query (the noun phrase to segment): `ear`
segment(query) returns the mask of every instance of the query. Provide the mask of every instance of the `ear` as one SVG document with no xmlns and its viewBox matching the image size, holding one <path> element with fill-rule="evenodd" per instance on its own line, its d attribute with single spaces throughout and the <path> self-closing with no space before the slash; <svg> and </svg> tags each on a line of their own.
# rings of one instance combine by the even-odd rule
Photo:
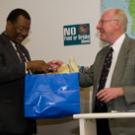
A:
<svg viewBox="0 0 135 135">
<path fill-rule="evenodd" d="M 12 21 L 7 21 L 6 27 L 6 31 L 9 32 L 12 30 L 13 26 L 14 25 L 10 22 Z"/>
<path fill-rule="evenodd" d="M 11 27 L 13 25 L 11 21 L 7 21 L 7 26 Z"/>
<path fill-rule="evenodd" d="M 7 21 L 6 28 L 11 29 L 13 27 L 13 23 L 11 21 Z"/>
</svg>

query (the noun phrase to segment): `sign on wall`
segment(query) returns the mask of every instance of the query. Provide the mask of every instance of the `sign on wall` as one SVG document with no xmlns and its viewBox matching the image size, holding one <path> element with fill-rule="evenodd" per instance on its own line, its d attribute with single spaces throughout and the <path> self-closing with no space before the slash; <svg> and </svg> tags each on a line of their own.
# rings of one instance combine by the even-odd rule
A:
<svg viewBox="0 0 135 135">
<path fill-rule="evenodd" d="M 75 45 L 90 44 L 90 25 L 88 24 L 76 24 L 74 25 L 65 25 L 63 28 L 64 45 L 65 46 Z"/>
</svg>

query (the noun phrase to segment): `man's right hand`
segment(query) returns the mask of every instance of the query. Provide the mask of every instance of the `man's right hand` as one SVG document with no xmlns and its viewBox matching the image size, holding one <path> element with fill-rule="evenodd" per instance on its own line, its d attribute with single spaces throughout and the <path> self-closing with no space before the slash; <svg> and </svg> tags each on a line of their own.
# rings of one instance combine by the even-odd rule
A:
<svg viewBox="0 0 135 135">
<path fill-rule="evenodd" d="M 48 73 L 51 68 L 45 61 L 41 60 L 32 60 L 34 61 L 30 61 L 26 63 L 26 69 L 29 71 L 34 72 L 36 72 L 39 73 L 37 72 L 42 73 Z"/>
</svg>

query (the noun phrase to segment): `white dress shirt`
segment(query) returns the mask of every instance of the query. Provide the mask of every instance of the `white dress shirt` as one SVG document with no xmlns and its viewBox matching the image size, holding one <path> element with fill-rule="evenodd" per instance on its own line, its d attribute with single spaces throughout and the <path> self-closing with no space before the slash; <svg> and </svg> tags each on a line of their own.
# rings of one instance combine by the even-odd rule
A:
<svg viewBox="0 0 135 135">
<path fill-rule="evenodd" d="M 125 38 L 125 34 L 123 34 L 114 42 L 115 43 L 110 46 L 114 49 L 113 50 L 112 63 L 110 69 L 107 79 L 106 83 L 105 84 L 105 88 L 109 88 L 111 84 L 113 74 L 117 60 L 119 53 L 121 47 Z"/>
</svg>

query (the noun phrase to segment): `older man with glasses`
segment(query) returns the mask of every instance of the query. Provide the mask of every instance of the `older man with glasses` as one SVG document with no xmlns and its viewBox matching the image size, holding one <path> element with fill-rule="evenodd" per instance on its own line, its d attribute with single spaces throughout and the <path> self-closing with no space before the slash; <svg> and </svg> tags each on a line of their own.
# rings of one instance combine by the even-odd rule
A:
<svg viewBox="0 0 135 135">
<path fill-rule="evenodd" d="M 93 85 L 93 112 L 98 112 L 98 113 L 102 112 L 121 111 L 119 112 L 128 111 L 135 111 L 135 40 L 129 38 L 126 33 L 128 20 L 126 15 L 122 9 L 107 9 L 103 14 L 97 25 L 97 29 L 99 32 L 99 38 L 105 42 L 109 44 L 105 47 L 97 54 L 94 64 L 84 72 L 80 71 L 80 86 L 87 87 Z M 135 135 L 135 118 L 131 119 L 109 119 L 111 120 L 103 119 L 97 120 L 97 135 Z"/>
</svg>

